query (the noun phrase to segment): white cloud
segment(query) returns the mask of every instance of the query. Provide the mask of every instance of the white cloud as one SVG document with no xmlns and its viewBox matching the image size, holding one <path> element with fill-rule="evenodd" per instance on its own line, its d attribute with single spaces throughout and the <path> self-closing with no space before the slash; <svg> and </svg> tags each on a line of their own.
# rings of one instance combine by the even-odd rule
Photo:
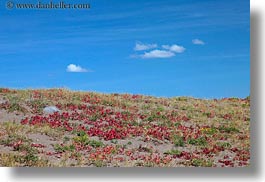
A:
<svg viewBox="0 0 265 182">
<path fill-rule="evenodd" d="M 153 50 L 149 52 L 145 52 L 144 54 L 139 57 L 143 58 L 167 58 L 175 56 L 175 55 L 174 53 L 170 51 L 160 50 Z"/>
<path fill-rule="evenodd" d="M 153 49 L 157 47 L 157 44 L 144 44 L 140 42 L 139 42 L 137 43 L 136 44 L 134 50 L 137 51 L 141 51 L 146 50 Z"/>
<path fill-rule="evenodd" d="M 73 64 L 69 64 L 67 67 L 66 71 L 69 72 L 88 72 L 88 70 L 81 67 L 81 66 Z"/>
<path fill-rule="evenodd" d="M 168 45 L 162 45 L 162 48 L 166 49 L 172 52 L 181 53 L 185 51 L 186 49 L 182 46 L 180 46 L 175 44 L 170 46 Z"/>
<path fill-rule="evenodd" d="M 193 39 L 192 42 L 193 44 L 198 45 L 204 45 L 205 44 L 204 41 L 203 41 L 199 39 Z"/>
<path fill-rule="evenodd" d="M 156 44 L 144 44 L 140 42 L 136 42 L 136 44 L 134 48 L 135 51 L 139 51 L 148 50 L 148 51 L 141 54 L 134 54 L 129 56 L 132 58 L 144 58 L 142 59 L 149 58 L 168 58 L 176 56 L 176 53 L 183 53 L 186 49 L 182 46 L 176 44 L 170 45 L 164 45 L 160 46 L 163 48 L 159 49 L 154 49 L 158 47 L 158 45 Z M 153 50 L 150 50 L 151 49 Z"/>
</svg>

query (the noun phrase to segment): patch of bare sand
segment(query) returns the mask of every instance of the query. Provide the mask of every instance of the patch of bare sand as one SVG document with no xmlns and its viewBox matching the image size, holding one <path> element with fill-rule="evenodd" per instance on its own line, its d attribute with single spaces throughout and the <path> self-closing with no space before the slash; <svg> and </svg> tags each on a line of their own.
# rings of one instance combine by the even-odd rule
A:
<svg viewBox="0 0 265 182">
<path fill-rule="evenodd" d="M 16 112 L 9 112 L 5 110 L 1 109 L 0 112 L 0 122 L 14 122 L 19 123 L 25 116 L 24 114 Z"/>
<path fill-rule="evenodd" d="M 27 137 L 32 140 L 33 143 L 45 145 L 45 148 L 43 148 L 47 151 L 55 152 L 54 151 L 53 144 L 57 143 L 55 142 L 57 141 L 54 141 L 52 137 L 45 135 L 37 133 L 33 133 L 35 134 L 28 134 L 28 136 Z"/>
</svg>

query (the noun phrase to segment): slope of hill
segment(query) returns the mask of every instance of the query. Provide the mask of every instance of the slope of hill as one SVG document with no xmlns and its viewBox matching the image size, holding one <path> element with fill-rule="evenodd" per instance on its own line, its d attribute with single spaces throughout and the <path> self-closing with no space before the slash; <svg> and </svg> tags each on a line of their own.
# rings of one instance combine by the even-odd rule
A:
<svg viewBox="0 0 265 182">
<path fill-rule="evenodd" d="M 158 167 L 181 167 L 192 166 L 215 167 L 230 167 L 249 166 L 250 158 L 250 99 L 229 98 L 207 100 L 183 97 L 167 98 L 159 98 L 139 95 L 121 94 L 103 94 L 87 92 L 74 92 L 62 89 L 36 90 L 13 90 L 1 88 L 0 93 L 0 166 L 55 166 L 62 167 L 66 166 L 97 167 L 128 167 L 133 166 Z M 55 106 L 61 111 L 48 114 L 44 114 L 43 109 L 47 106 Z"/>
</svg>

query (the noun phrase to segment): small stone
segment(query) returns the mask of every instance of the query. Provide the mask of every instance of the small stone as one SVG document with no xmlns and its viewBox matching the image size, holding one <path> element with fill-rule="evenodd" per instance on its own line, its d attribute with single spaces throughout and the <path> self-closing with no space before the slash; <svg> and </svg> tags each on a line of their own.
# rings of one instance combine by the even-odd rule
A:
<svg viewBox="0 0 265 182">
<path fill-rule="evenodd" d="M 60 110 L 55 106 L 48 106 L 44 108 L 43 111 L 43 112 L 47 114 L 51 114 L 56 112 L 60 112 Z"/>
</svg>

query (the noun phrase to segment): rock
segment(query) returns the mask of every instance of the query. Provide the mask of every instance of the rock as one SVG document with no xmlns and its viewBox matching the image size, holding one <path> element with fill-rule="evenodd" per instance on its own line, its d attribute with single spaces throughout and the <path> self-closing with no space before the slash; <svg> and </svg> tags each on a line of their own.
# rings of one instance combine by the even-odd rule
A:
<svg viewBox="0 0 265 182">
<path fill-rule="evenodd" d="M 56 112 L 60 112 L 60 110 L 55 106 L 48 106 L 44 108 L 43 111 L 43 112 L 47 114 L 51 114 Z"/>
</svg>

